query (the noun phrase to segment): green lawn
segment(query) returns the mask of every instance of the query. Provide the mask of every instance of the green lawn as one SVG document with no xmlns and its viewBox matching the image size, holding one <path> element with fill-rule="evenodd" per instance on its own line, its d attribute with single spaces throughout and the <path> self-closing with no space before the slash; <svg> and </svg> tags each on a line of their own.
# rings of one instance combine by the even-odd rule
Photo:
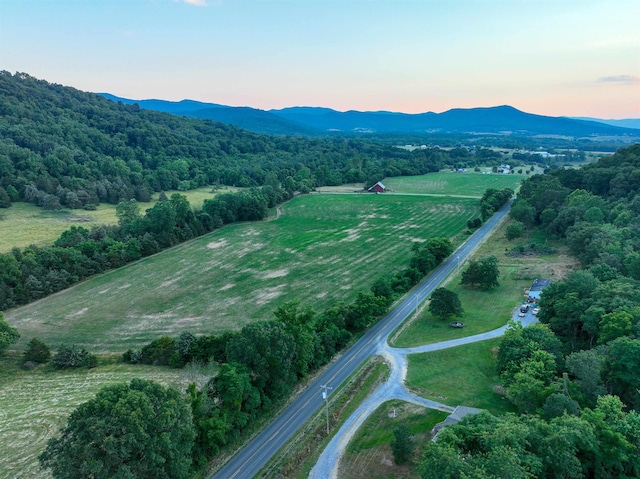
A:
<svg viewBox="0 0 640 479">
<path fill-rule="evenodd" d="M 163 334 L 178 335 L 185 331 L 200 334 L 240 328 L 252 321 L 271 318 L 275 307 L 293 299 L 320 311 L 338 301 L 351 300 L 358 291 L 367 290 L 376 279 L 393 273 L 407 264 L 412 243 L 434 236 L 456 237 L 464 228 L 467 221 L 478 215 L 478 201 L 473 199 L 415 196 L 380 195 L 352 195 L 313 195 L 297 198 L 282 207 L 282 216 L 277 220 L 233 225 L 122 268 L 85 281 L 69 289 L 31 304 L 6 312 L 5 317 L 22 335 L 18 349 L 35 335 L 53 347 L 65 342 L 83 344 L 91 351 L 121 351 L 141 345 Z"/>
<path fill-rule="evenodd" d="M 531 285 L 531 280 L 515 280 L 510 278 L 512 268 L 502 265 L 501 270 L 500 286 L 488 291 L 484 291 L 468 288 L 459 284 L 460 277 L 456 276 L 445 287 L 457 293 L 465 312 L 462 315 L 445 321 L 431 315 L 426 306 L 422 309 L 418 316 L 393 342 L 393 347 L 409 347 L 438 342 L 472 335 L 492 330 L 502 326 L 508 322 L 514 309 L 524 300 L 523 289 Z M 458 320 L 465 323 L 464 328 L 453 328 L 449 326 L 450 320 Z"/>
<path fill-rule="evenodd" d="M 514 410 L 511 405 L 505 398 L 493 391 L 494 386 L 499 384 L 499 379 L 495 366 L 494 351 L 500 343 L 500 338 L 429 353 L 410 355 L 406 383 L 408 387 L 417 392 L 422 396 L 454 407 L 460 405 L 485 409 L 497 415 Z"/>
<path fill-rule="evenodd" d="M 413 194 L 437 194 L 471 196 L 481 197 L 488 188 L 502 189 L 507 188 L 517 190 L 521 180 L 527 177 L 527 175 L 511 174 L 506 175 L 494 173 L 486 174 L 471 172 L 464 173 L 446 172 L 439 172 L 418 176 L 408 176 L 384 178 L 383 183 L 390 192 Z"/>
<path fill-rule="evenodd" d="M 16 366 L 12 360 L 6 357 L 0 360 L 0 465 L 0 479 L 38 479 L 52 477 L 39 468 L 37 457 L 44 449 L 48 440 L 56 434 L 66 423 L 68 415 L 80 404 L 93 398 L 100 388 L 104 386 L 129 381 L 134 378 L 147 378 L 166 385 L 181 386 L 193 377 L 188 377 L 189 371 L 149 366 L 139 366 L 120 364 L 115 364 L 88 370 L 60 371 L 54 372 L 46 370 L 46 366 L 34 371 L 26 371 Z"/>
<path fill-rule="evenodd" d="M 70 210 L 48 211 L 29 203 L 13 203 L 10 208 L 0 209 L 0 227 L 2 231 L 0 238 L 0 253 L 9 251 L 14 247 L 23 248 L 30 245 L 45 246 L 51 245 L 59 237 L 61 233 L 73 226 L 82 226 L 88 229 L 95 225 L 102 224 L 117 224 L 116 206 L 103 203 L 95 211 L 83 210 Z M 200 209 L 205 199 L 213 198 L 217 194 L 238 190 L 235 188 L 222 187 L 213 191 L 211 187 L 207 187 L 191 191 L 177 192 L 187 197 L 192 207 Z M 157 192 L 150 203 L 139 203 L 141 213 L 154 205 L 158 197 Z M 168 191 L 166 196 L 171 196 L 175 191 Z"/>
</svg>

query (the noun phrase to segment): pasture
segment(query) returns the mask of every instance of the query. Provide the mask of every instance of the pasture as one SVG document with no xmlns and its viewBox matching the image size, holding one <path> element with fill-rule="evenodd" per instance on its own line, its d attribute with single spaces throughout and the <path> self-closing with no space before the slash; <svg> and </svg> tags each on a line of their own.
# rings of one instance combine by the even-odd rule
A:
<svg viewBox="0 0 640 479">
<path fill-rule="evenodd" d="M 486 174 L 471 172 L 462 173 L 454 172 L 439 172 L 418 176 L 408 176 L 384 178 L 383 183 L 389 192 L 393 193 L 416 194 L 433 194 L 481 197 L 488 188 L 500 189 L 510 188 L 516 191 L 521 181 L 528 175 L 510 174 L 500 174 L 496 173 Z"/>
<path fill-rule="evenodd" d="M 295 300 L 320 311 L 337 302 L 351 300 L 358 291 L 366 291 L 376 279 L 396 272 L 407 264 L 412 243 L 436 236 L 455 238 L 464 230 L 467 221 L 478 215 L 478 199 L 389 195 L 332 195 L 301 196 L 284 205 L 279 219 L 255 223 L 235 224 L 122 268 L 90 279 L 57 294 L 5 313 L 6 320 L 20 331 L 22 337 L 17 347 L 22 348 L 31 337 L 38 337 L 53 347 L 63 343 L 80 343 L 93 352 L 119 352 L 138 347 L 164 334 L 176 336 L 183 332 L 199 334 L 236 330 L 253 321 L 272 318 L 274 309 L 285 302 Z"/>
<path fill-rule="evenodd" d="M 14 247 L 23 248 L 30 245 L 34 245 L 44 247 L 52 244 L 59 237 L 61 233 L 73 226 L 82 226 L 88 229 L 95 225 L 108 224 L 117 224 L 116 206 L 105 203 L 100 204 L 95 211 L 85 210 L 71 210 L 67 209 L 48 211 L 30 203 L 20 203 L 13 203 L 10 208 L 0 209 L 0 253 L 6 253 Z M 235 188 L 224 187 L 214 190 L 210 187 L 181 192 L 173 191 L 166 192 L 168 197 L 177 192 L 187 197 L 192 207 L 200 209 L 205 199 L 213 198 L 217 194 L 225 193 L 238 190 Z M 150 208 L 157 202 L 158 195 L 156 192 L 149 203 L 139 203 L 141 213 Z"/>
<path fill-rule="evenodd" d="M 45 372 L 43 367 L 28 372 L 19 368 L 10 358 L 0 360 L 0 448 L 0 479 L 38 479 L 52 477 L 40 468 L 36 457 L 45 449 L 48 440 L 56 434 L 66 423 L 67 417 L 78 405 L 91 399 L 104 386 L 129 381 L 134 378 L 150 379 L 165 385 L 183 385 L 181 379 L 188 371 L 148 366 L 137 366 L 122 364 L 103 366 L 88 370 Z"/>
</svg>

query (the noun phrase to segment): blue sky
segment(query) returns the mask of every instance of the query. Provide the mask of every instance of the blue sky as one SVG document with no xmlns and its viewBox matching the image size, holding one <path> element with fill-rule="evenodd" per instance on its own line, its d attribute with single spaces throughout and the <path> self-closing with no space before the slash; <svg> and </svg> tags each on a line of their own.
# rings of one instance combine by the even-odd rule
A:
<svg viewBox="0 0 640 479">
<path fill-rule="evenodd" d="M 0 0 L 0 69 L 25 72 L 42 79 L 88 91 L 107 92 L 127 98 L 180 100 L 185 98 L 237 106 L 245 105 L 265 109 L 301 105 L 330 107 L 339 110 L 388 110 L 412 113 L 508 104 L 528 112 L 556 116 L 590 116 L 604 118 L 640 118 L 640 1 L 636 0 L 339 0 Z"/>
</svg>

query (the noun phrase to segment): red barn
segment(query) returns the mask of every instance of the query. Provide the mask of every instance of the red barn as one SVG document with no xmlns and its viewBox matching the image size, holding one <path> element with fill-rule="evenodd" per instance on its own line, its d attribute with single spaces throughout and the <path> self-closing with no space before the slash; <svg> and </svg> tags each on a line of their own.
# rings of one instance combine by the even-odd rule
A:
<svg viewBox="0 0 640 479">
<path fill-rule="evenodd" d="M 381 182 L 377 182 L 376 184 L 371 187 L 367 189 L 368 192 L 381 193 L 385 192 L 386 188 Z"/>
</svg>

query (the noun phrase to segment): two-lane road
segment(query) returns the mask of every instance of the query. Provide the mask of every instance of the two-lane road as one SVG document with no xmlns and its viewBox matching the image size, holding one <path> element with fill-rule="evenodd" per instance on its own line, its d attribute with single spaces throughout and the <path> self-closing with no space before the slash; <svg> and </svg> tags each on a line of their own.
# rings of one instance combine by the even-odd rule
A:
<svg viewBox="0 0 640 479">
<path fill-rule="evenodd" d="M 356 343 L 329 366 L 260 433 L 214 475 L 212 479 L 248 479 L 254 477 L 278 451 L 319 408 L 323 406 L 321 385 L 327 385 L 336 390 L 357 368 L 374 354 L 380 343 L 386 341 L 387 337 L 417 308 L 446 277 L 468 257 L 505 216 L 509 209 L 511 201 L 480 228 L 394 309 L 363 335 Z"/>
</svg>

